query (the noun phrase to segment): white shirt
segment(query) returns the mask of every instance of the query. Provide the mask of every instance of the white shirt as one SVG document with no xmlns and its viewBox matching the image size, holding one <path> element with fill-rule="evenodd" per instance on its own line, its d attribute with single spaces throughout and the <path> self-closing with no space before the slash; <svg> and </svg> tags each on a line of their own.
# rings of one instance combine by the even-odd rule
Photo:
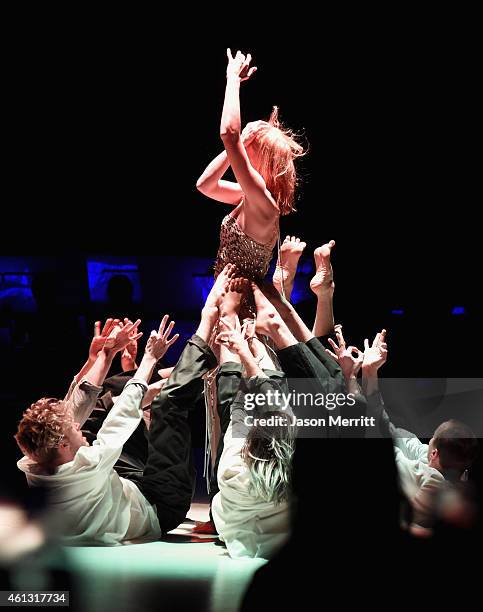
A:
<svg viewBox="0 0 483 612">
<path fill-rule="evenodd" d="M 436 469 L 428 466 L 428 445 L 422 443 L 415 437 L 394 437 L 394 444 L 395 458 L 402 490 L 410 502 L 414 510 L 414 522 L 424 526 L 430 524 L 434 514 L 435 496 L 447 485 L 444 476 Z"/>
<path fill-rule="evenodd" d="M 64 543 L 72 545 L 116 545 L 125 541 L 139 538 L 157 540 L 162 535 L 155 507 L 148 501 L 132 481 L 119 477 L 113 468 L 122 451 L 123 445 L 136 429 L 142 417 L 141 402 L 148 385 L 139 379 L 131 379 L 126 386 L 106 418 L 92 446 L 80 447 L 73 460 L 58 467 L 54 475 L 43 473 L 37 464 L 26 457 L 20 460 L 17 465 L 25 473 L 30 486 L 45 486 L 49 488 L 51 507 L 57 511 L 61 523 L 59 529 Z"/>
<path fill-rule="evenodd" d="M 264 501 L 250 492 L 250 477 L 249 470 L 241 454 L 246 438 L 232 436 L 232 423 L 231 421 L 224 437 L 224 448 L 218 470 L 218 481 L 219 491 L 212 500 L 212 514 L 220 539 L 224 541 L 232 558 L 248 558 L 259 557 L 269 559 L 287 541 L 289 534 L 289 508 L 286 501 L 279 504 Z"/>
</svg>

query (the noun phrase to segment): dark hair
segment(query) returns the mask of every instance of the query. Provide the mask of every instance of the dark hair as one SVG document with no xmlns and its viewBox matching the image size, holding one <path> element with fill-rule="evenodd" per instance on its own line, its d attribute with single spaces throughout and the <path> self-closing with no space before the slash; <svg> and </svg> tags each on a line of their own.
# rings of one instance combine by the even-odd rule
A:
<svg viewBox="0 0 483 612">
<path fill-rule="evenodd" d="M 441 467 L 446 470 L 453 470 L 462 473 L 471 466 L 477 455 L 478 449 L 478 442 L 472 430 L 465 424 L 452 419 L 443 423 L 434 431 L 433 438 L 434 447 L 439 451 L 439 459 Z"/>
</svg>

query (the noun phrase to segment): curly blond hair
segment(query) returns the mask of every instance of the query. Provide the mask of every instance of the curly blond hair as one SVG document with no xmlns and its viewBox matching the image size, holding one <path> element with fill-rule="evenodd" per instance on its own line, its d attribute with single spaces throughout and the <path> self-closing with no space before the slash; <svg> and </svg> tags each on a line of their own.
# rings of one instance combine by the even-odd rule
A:
<svg viewBox="0 0 483 612">
<path fill-rule="evenodd" d="M 25 411 L 19 424 L 15 439 L 23 453 L 43 466 L 48 467 L 54 463 L 57 457 L 57 450 L 65 434 L 66 430 L 72 423 L 73 417 L 68 410 L 66 404 L 61 400 L 53 398 L 42 398 L 34 403 Z"/>
<path fill-rule="evenodd" d="M 258 170 L 264 179 L 267 187 L 277 204 L 281 215 L 287 215 L 296 210 L 294 205 L 295 191 L 297 184 L 297 175 L 294 160 L 306 154 L 302 145 L 297 142 L 294 132 L 284 127 L 278 118 L 278 107 L 274 106 L 268 122 L 269 126 L 261 127 L 254 141 L 258 146 L 260 161 Z"/>
</svg>

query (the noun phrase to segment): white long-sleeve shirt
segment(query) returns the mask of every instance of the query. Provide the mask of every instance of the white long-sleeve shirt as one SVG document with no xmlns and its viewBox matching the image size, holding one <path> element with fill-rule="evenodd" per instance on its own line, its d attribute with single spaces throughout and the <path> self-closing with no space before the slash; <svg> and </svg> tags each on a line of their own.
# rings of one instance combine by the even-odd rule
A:
<svg viewBox="0 0 483 612">
<path fill-rule="evenodd" d="M 46 474 L 36 463 L 25 457 L 18 462 L 18 468 L 25 472 L 29 486 L 46 486 L 49 490 L 52 509 L 58 512 L 61 535 L 64 542 L 71 545 L 113 545 L 139 538 L 157 540 L 162 535 L 155 507 L 150 503 L 132 481 L 119 477 L 113 468 L 122 451 L 123 445 L 136 429 L 142 417 L 141 401 L 147 388 L 146 381 L 131 378 L 106 418 L 92 446 L 80 447 L 73 460 L 58 467 L 54 474 Z"/>
<path fill-rule="evenodd" d="M 428 445 L 421 443 L 417 437 L 394 437 L 393 441 L 396 464 L 402 489 L 414 509 L 414 523 L 424 526 L 430 526 L 434 516 L 436 496 L 447 485 L 444 476 L 436 469 L 428 466 Z"/>
<path fill-rule="evenodd" d="M 377 418 L 378 431 L 381 436 L 390 436 L 393 441 L 395 460 L 401 488 L 413 508 L 413 522 L 424 527 L 429 527 L 433 522 L 437 497 L 443 488 L 447 488 L 447 482 L 441 472 L 428 465 L 428 458 L 429 446 L 420 442 L 418 438 L 410 432 L 396 427 L 392 424 L 384 406 L 383 398 L 378 390 L 367 397 L 367 404 L 368 414 Z"/>
<path fill-rule="evenodd" d="M 232 419 L 224 437 L 224 448 L 218 469 L 218 481 L 219 491 L 212 500 L 212 514 L 219 536 L 225 543 L 231 558 L 249 558 L 258 557 L 269 559 L 287 541 L 289 534 L 289 508 L 286 501 L 279 504 L 264 501 L 250 492 L 250 476 L 248 467 L 241 454 L 246 438 L 233 436 L 233 420 L 242 418 L 246 414 L 243 410 L 235 409 L 232 413 Z"/>
</svg>

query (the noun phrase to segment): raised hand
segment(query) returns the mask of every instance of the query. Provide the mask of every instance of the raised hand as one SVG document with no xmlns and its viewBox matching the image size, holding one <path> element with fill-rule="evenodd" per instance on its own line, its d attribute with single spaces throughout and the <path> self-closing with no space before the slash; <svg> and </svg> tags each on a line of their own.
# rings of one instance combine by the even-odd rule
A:
<svg viewBox="0 0 483 612">
<path fill-rule="evenodd" d="M 216 343 L 225 345 L 229 350 L 239 355 L 244 353 L 248 354 L 250 351 L 247 339 L 253 332 L 249 326 L 253 327 L 252 321 L 246 321 L 242 326 L 237 315 L 235 315 L 235 326 L 226 318 L 221 317 L 220 322 L 225 329 L 218 334 L 215 340 Z"/>
<path fill-rule="evenodd" d="M 342 333 L 342 325 L 338 324 L 334 328 L 338 344 L 336 343 L 329 337 L 328 341 L 335 352 L 326 349 L 327 353 L 338 362 L 346 379 L 356 377 L 362 365 L 364 353 L 354 346 L 346 346 L 346 343 Z"/>
<path fill-rule="evenodd" d="M 387 348 L 387 344 L 385 340 L 386 336 L 386 330 L 384 329 L 376 335 L 370 347 L 368 339 L 364 339 L 364 352 L 362 366 L 364 370 L 371 370 L 376 371 L 386 362 L 388 353 Z"/>
<path fill-rule="evenodd" d="M 138 348 L 138 344 L 137 340 L 132 340 L 123 351 L 121 357 L 121 363 L 123 371 L 129 371 L 137 368 L 136 361 L 137 354 Z"/>
<path fill-rule="evenodd" d="M 107 339 L 111 333 L 120 323 L 119 319 L 108 318 L 105 323 L 101 331 L 101 321 L 96 321 L 94 325 L 94 335 L 91 342 L 89 350 L 89 361 L 93 362 L 97 359 L 97 355 L 103 348 Z"/>
<path fill-rule="evenodd" d="M 172 338 L 169 338 L 175 324 L 175 322 L 171 320 L 166 329 L 166 324 L 169 319 L 169 315 L 165 315 L 162 320 L 158 332 L 152 331 L 147 343 L 144 356 L 150 358 L 157 360 L 159 360 L 176 341 L 179 337 L 179 334 L 175 334 Z"/>
<path fill-rule="evenodd" d="M 252 58 L 250 54 L 244 55 L 238 50 L 234 58 L 229 47 L 227 50 L 228 63 L 227 68 L 227 78 L 234 77 L 238 77 L 242 81 L 248 80 L 258 69 L 255 67 L 249 67 Z"/>
<path fill-rule="evenodd" d="M 120 352 L 126 348 L 130 342 L 136 341 L 143 336 L 142 332 L 138 332 L 137 328 L 141 322 L 140 318 L 134 323 L 127 319 L 124 319 L 124 324 L 119 322 L 116 327 L 111 330 L 111 332 L 104 345 L 104 350 L 114 353 Z"/>
</svg>

